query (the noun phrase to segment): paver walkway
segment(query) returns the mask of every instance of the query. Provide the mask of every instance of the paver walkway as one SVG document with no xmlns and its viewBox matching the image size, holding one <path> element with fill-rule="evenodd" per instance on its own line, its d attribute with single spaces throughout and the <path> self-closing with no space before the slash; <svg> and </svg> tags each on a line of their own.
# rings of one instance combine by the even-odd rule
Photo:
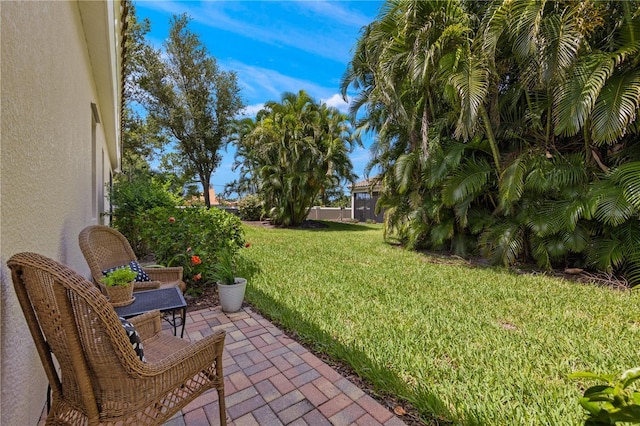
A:
<svg viewBox="0 0 640 426">
<path fill-rule="evenodd" d="M 231 314 L 225 314 L 217 307 L 188 313 L 185 338 L 197 340 L 220 329 L 227 331 L 223 363 L 225 378 L 225 395 L 228 423 L 238 425 L 368 425 L 405 425 L 400 419 L 356 386 L 250 308 Z M 197 398 L 164 426 L 186 426 L 215 425 L 219 423 L 217 393 L 212 390 Z"/>
<path fill-rule="evenodd" d="M 373 426 L 378 425 L 393 426 L 406 424 L 391 412 L 298 343 L 288 337 L 270 322 L 249 308 L 233 314 L 226 314 L 219 307 L 188 312 L 184 338 L 195 341 L 222 328 L 227 332 L 223 359 L 227 421 L 229 425 L 263 425 L 267 426 L 288 425 L 360 425 Z M 206 426 L 220 424 L 216 390 L 210 390 L 193 401 L 163 426 Z M 47 412 L 43 411 L 39 426 L 44 424 Z M 170 329 L 169 324 L 163 322 L 163 328 Z"/>
</svg>

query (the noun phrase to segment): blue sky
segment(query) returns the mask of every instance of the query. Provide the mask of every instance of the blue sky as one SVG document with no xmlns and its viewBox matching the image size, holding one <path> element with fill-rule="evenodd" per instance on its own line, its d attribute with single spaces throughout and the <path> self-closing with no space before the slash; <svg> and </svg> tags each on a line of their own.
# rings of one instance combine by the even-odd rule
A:
<svg viewBox="0 0 640 426">
<path fill-rule="evenodd" d="M 279 101 L 282 93 L 304 90 L 317 100 L 347 112 L 348 107 L 339 94 L 340 80 L 351 57 L 351 50 L 360 34 L 361 28 L 374 20 L 383 1 L 358 0 L 252 1 L 135 1 L 138 19 L 149 18 L 152 30 L 147 36 L 147 41 L 159 48 L 168 35 L 169 21 L 174 14 L 187 13 L 192 19 L 190 29 L 199 35 L 211 55 L 215 57 L 222 69 L 235 71 L 238 75 L 248 114 L 254 115 L 267 100 Z M 212 179 L 216 193 L 222 192 L 224 185 L 237 177 L 231 170 L 234 150 L 229 148 Z M 363 179 L 365 166 L 369 158 L 369 141 L 365 140 L 365 148 L 357 149 L 351 156 L 355 173 Z"/>
</svg>

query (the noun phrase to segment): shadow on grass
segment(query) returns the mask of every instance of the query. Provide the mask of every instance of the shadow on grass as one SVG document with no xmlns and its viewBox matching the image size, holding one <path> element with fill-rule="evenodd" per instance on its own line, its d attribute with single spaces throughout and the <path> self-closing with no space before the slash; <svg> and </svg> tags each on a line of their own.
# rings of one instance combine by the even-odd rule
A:
<svg viewBox="0 0 640 426">
<path fill-rule="evenodd" d="M 345 363 L 352 368 L 356 374 L 372 385 L 374 392 L 382 397 L 386 395 L 403 402 L 408 403 L 420 411 L 421 421 L 428 425 L 450 425 L 454 423 L 443 419 L 452 417 L 438 396 L 428 391 L 426 386 L 421 386 L 417 392 L 411 393 L 402 379 L 384 366 L 373 361 L 362 351 L 354 347 L 345 345 L 339 342 L 328 333 L 304 318 L 297 312 L 283 305 L 262 291 L 248 285 L 245 298 L 265 317 L 315 351 L 327 355 L 331 358 Z"/>
<path fill-rule="evenodd" d="M 241 255 L 236 258 L 237 275 L 247 279 L 249 281 L 256 275 L 262 272 L 258 263 L 245 257 Z"/>
</svg>

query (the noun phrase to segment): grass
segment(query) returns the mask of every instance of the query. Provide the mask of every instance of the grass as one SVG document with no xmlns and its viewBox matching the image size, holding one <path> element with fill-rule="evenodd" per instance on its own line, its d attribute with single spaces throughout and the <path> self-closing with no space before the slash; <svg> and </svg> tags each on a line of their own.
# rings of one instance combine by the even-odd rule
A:
<svg viewBox="0 0 640 426">
<path fill-rule="evenodd" d="M 394 395 L 411 402 L 428 423 L 438 419 L 466 425 L 563 425 L 581 423 L 583 415 L 577 401 L 586 384 L 566 378 L 572 372 L 587 370 L 599 373 L 614 373 L 639 365 L 640 318 L 639 297 L 636 292 L 625 292 L 574 283 L 543 276 L 519 275 L 500 268 L 473 268 L 462 263 L 458 265 L 430 263 L 427 256 L 384 244 L 380 225 L 333 224 L 327 229 L 302 230 L 246 228 L 247 239 L 253 246 L 242 251 L 246 261 L 243 272 L 249 279 L 246 297 L 257 309 L 319 350 L 348 363 L 375 386 L 376 392 Z"/>
</svg>

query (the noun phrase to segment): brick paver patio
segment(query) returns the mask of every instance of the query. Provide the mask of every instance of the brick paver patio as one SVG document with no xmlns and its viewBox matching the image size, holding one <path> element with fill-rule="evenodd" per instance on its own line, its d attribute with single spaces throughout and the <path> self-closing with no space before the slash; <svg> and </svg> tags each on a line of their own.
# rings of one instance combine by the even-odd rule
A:
<svg viewBox="0 0 640 426">
<path fill-rule="evenodd" d="M 268 426 L 287 425 L 336 425 L 396 426 L 405 424 L 391 412 L 298 343 L 288 337 L 270 322 L 249 308 L 233 314 L 225 314 L 217 307 L 188 312 L 184 337 L 195 341 L 220 329 L 226 330 L 223 364 L 225 377 L 225 395 L 227 423 L 231 425 L 264 425 Z M 219 416 L 216 390 L 210 390 L 193 401 L 163 426 L 206 426 L 219 424 Z M 43 425 L 46 414 L 44 410 L 39 425 Z M 163 327 L 170 329 L 170 325 L 163 322 Z"/>
<path fill-rule="evenodd" d="M 401 425 L 405 424 L 391 412 L 298 343 L 287 336 L 267 320 L 249 308 L 233 314 L 225 314 L 218 307 L 189 312 L 186 325 L 185 338 L 195 340 L 220 329 L 227 331 L 223 362 L 225 378 L 225 394 L 228 423 L 238 425 Z M 209 391 L 192 402 L 164 426 L 188 426 L 215 425 L 219 423 L 217 396 L 216 391 Z"/>
</svg>

